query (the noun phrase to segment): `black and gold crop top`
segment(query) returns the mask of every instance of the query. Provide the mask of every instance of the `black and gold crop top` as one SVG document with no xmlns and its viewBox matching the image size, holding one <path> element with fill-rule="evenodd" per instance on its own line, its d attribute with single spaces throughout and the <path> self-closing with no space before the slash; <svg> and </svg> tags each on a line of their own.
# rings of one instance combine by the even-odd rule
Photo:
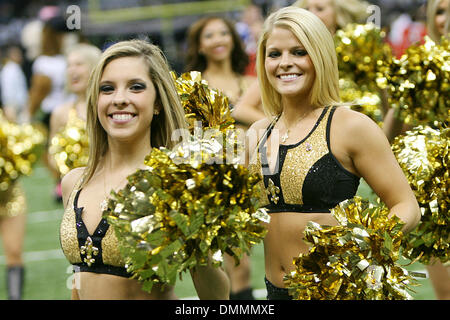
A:
<svg viewBox="0 0 450 320">
<path fill-rule="evenodd" d="M 125 263 L 120 253 L 117 239 L 112 228 L 103 217 L 92 235 L 90 235 L 82 219 L 82 215 L 83 207 L 78 207 L 78 198 L 82 189 L 80 187 L 82 179 L 75 186 L 68 201 L 68 205 L 64 213 L 60 228 L 60 241 L 62 249 L 67 259 L 73 266 L 74 272 L 90 272 L 115 275 L 125 277 L 130 277 L 133 275 L 126 271 Z"/>
<path fill-rule="evenodd" d="M 295 144 L 279 146 L 276 168 L 274 172 L 270 172 L 267 156 L 266 142 L 278 118 L 269 125 L 259 144 L 256 161 L 249 166 L 249 172 L 263 174 L 260 182 L 261 194 L 260 204 L 267 209 L 269 213 L 282 212 L 327 213 L 340 202 L 353 197 L 356 193 L 360 178 L 344 168 L 333 155 L 330 148 L 330 126 L 335 107 L 325 107 L 319 118 L 312 129 L 305 138 Z"/>
</svg>

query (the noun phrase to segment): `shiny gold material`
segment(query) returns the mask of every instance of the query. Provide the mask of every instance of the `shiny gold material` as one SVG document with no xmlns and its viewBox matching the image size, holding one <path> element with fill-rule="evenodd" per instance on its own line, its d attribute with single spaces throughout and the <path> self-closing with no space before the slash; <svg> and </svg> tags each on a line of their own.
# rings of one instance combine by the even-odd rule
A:
<svg viewBox="0 0 450 320">
<path fill-rule="evenodd" d="M 249 172 L 254 175 L 258 175 L 262 177 L 262 173 L 261 168 L 262 168 L 260 156 L 261 158 L 261 156 L 259 152 L 257 152 L 256 155 L 256 163 L 253 163 L 249 164 L 248 169 L 249 167 Z M 263 207 L 267 206 L 270 202 L 266 192 L 260 192 L 259 197 L 259 203 L 261 207 Z M 265 187 L 263 179 L 261 178 L 257 184 L 258 184 L 258 188 L 261 190 L 265 190 Z"/>
<path fill-rule="evenodd" d="M 398 136 L 394 141 L 392 149 L 415 195 L 421 209 L 422 215 L 421 221 L 415 230 L 411 231 L 404 240 L 406 255 L 411 259 L 418 259 L 423 263 L 428 264 L 433 257 L 439 258 L 444 263 L 449 262 L 450 240 L 450 198 L 448 190 L 450 185 L 449 164 L 450 129 L 442 126 L 436 129 L 426 126 L 418 126 L 407 132 L 402 136 Z"/>
<path fill-rule="evenodd" d="M 60 227 L 60 240 L 63 252 L 67 259 L 72 264 L 82 263 L 80 248 L 77 236 L 76 217 L 73 205 L 75 196 L 82 182 L 82 178 L 76 184 L 73 191 L 70 196 L 68 202 L 69 204 L 64 213 Z M 101 242 L 102 250 L 102 260 L 104 264 L 121 267 L 125 267 L 125 262 L 120 253 L 119 248 L 118 241 L 111 226 L 110 226 L 107 231 Z"/>
<path fill-rule="evenodd" d="M 63 252 L 67 259 L 71 264 L 81 263 L 82 262 L 80 254 L 80 250 L 78 241 L 78 237 L 76 225 L 76 217 L 73 204 L 75 196 L 82 182 L 81 178 L 74 187 L 74 189 L 70 195 L 68 200 L 68 204 L 64 212 L 61 223 L 60 228 L 60 239 L 61 245 Z"/>
<path fill-rule="evenodd" d="M 403 235 L 401 229 L 403 225 L 396 216 L 388 218 L 389 210 L 383 205 L 373 205 L 363 200 L 358 196 L 339 204 L 331 210 L 332 215 L 339 221 L 339 226 L 323 226 L 313 222 L 309 222 L 305 230 L 305 239 L 311 246 L 308 254 L 301 254 L 293 260 L 295 271 L 285 277 L 285 284 L 294 299 L 364 300 L 411 299 L 410 293 L 411 286 L 416 284 L 414 277 L 421 275 L 414 273 L 409 273 L 398 264 L 399 253 Z"/>
<path fill-rule="evenodd" d="M 318 125 L 308 138 L 298 146 L 288 150 L 286 155 L 280 177 L 281 189 L 283 193 L 284 200 L 286 204 L 303 204 L 303 195 L 301 191 L 302 190 L 304 181 L 309 171 L 314 164 L 316 162 L 326 154 L 329 152 L 326 139 L 326 127 L 331 108 L 330 107 Z"/>
<path fill-rule="evenodd" d="M 90 236 L 88 236 L 85 245 L 81 246 L 80 249 L 81 254 L 86 255 L 86 256 L 83 260 L 88 266 L 89 268 L 94 262 L 95 264 L 95 258 L 93 257 L 98 255 L 99 251 L 97 247 L 93 246 L 93 242 Z"/>
<path fill-rule="evenodd" d="M 16 181 L 9 189 L 10 190 L 6 191 L 7 195 L 5 198 L 5 202 L 0 203 L 0 219 L 3 217 L 12 217 L 20 215 L 26 213 L 27 204 L 24 190 L 20 183 L 21 182 Z"/>
<path fill-rule="evenodd" d="M 382 31 L 372 23 L 366 24 L 349 24 L 344 28 L 337 31 L 335 35 L 335 42 L 339 71 L 339 82 L 341 101 L 348 103 L 352 103 L 351 108 L 368 116 L 381 126 L 382 120 L 380 92 L 376 80 L 381 70 L 382 64 L 389 64 L 392 60 L 392 52 L 385 40 L 386 36 L 384 31 Z"/>
<path fill-rule="evenodd" d="M 184 108 L 191 133 L 193 133 L 196 122 L 200 122 L 202 128 L 215 128 L 221 131 L 234 128 L 234 120 L 231 115 L 231 111 L 229 104 L 228 97 L 220 91 L 209 87 L 207 81 L 202 79 L 201 73 L 196 71 L 184 73 L 176 79 L 176 75 L 172 72 L 178 94 Z"/>
<path fill-rule="evenodd" d="M 37 125 L 23 124 L 17 124 L 9 121 L 4 117 L 2 109 L 0 111 L 0 203 L 6 204 L 9 196 L 7 191 L 21 175 L 29 176 L 32 172 L 32 168 L 43 148 L 46 136 L 46 130 Z"/>
<path fill-rule="evenodd" d="M 395 110 L 396 117 L 411 125 L 427 125 L 435 121 L 449 121 L 450 117 L 450 41 L 443 38 L 440 44 L 435 43 L 426 35 L 424 44 L 420 45 L 416 44 L 409 47 L 404 55 L 399 59 L 393 59 L 392 62 L 386 61 L 381 64 L 377 79 L 377 82 L 380 87 L 388 90 L 390 98 L 389 100 L 390 104 Z"/>
<path fill-rule="evenodd" d="M 280 197 L 276 195 L 280 193 L 280 188 L 276 186 L 275 185 L 272 179 L 269 179 L 268 185 L 269 185 L 266 189 L 266 193 L 271 196 L 270 200 L 276 204 L 278 203 L 279 198 Z"/>
<path fill-rule="evenodd" d="M 69 112 L 67 124 L 52 138 L 49 149 L 49 153 L 54 156 L 57 168 L 61 176 L 63 176 L 72 169 L 86 165 L 89 155 L 89 143 L 86 128 L 86 122 L 78 117 L 76 109 L 72 108 Z"/>
<path fill-rule="evenodd" d="M 119 243 L 112 226 L 110 226 L 107 231 L 101 242 L 102 252 L 102 260 L 105 265 L 109 265 L 122 267 L 125 266 L 125 261 L 121 255 L 118 243 Z"/>
<path fill-rule="evenodd" d="M 227 99 L 219 92 L 209 89 L 199 73 L 192 72 L 175 79 L 176 86 L 186 112 L 186 116 L 190 124 L 191 134 L 172 150 L 154 148 L 144 161 L 148 169 L 139 170 L 129 176 L 127 187 L 117 192 L 112 191 L 103 215 L 114 229 L 119 242 L 120 250 L 127 264 L 127 270 L 143 283 L 143 290 L 150 291 L 155 282 L 174 285 L 177 276 L 181 277 L 182 273 L 211 261 L 214 267 L 222 264 L 221 253 L 228 253 L 238 261 L 244 252 L 249 252 L 250 248 L 264 237 L 266 229 L 262 222 L 269 222 L 268 213 L 258 207 L 259 188 L 258 190 L 259 175 L 251 175 L 242 164 L 239 151 L 242 147 L 234 131 L 234 121 L 231 117 Z M 195 124 L 197 120 L 202 123 L 201 127 Z"/>
</svg>

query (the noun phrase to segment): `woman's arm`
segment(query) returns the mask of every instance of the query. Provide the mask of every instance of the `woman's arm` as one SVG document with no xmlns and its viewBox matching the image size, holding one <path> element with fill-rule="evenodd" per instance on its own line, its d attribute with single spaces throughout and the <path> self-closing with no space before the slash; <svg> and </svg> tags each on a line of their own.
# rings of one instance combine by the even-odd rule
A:
<svg viewBox="0 0 450 320">
<path fill-rule="evenodd" d="M 332 132 L 331 138 L 333 146 L 333 133 L 338 140 L 335 140 L 337 146 L 342 147 L 350 158 L 356 172 L 364 179 L 390 210 L 391 215 L 396 215 L 406 224 L 402 229 L 406 232 L 410 231 L 419 223 L 421 216 L 420 211 L 417 201 L 411 188 L 391 149 L 390 145 L 383 132 L 376 123 L 363 114 L 344 108 L 338 108 L 336 111 L 336 119 L 333 119 Z M 346 127 L 346 131 L 341 129 Z"/>
<path fill-rule="evenodd" d="M 396 118 L 394 114 L 394 109 L 392 108 L 387 111 L 387 112 L 384 118 L 383 123 L 383 131 L 389 141 L 389 142 L 393 142 L 394 138 L 399 135 L 411 129 L 413 127 L 411 126 L 406 124 L 401 120 Z"/>
<path fill-rule="evenodd" d="M 259 86 L 257 81 L 254 81 L 250 87 L 249 87 L 236 104 L 232 113 L 233 118 L 242 123 L 248 126 L 252 125 L 253 123 L 266 117 L 261 107 L 261 100 Z"/>
<path fill-rule="evenodd" d="M 195 270 L 191 270 L 191 276 L 196 290 L 198 295 L 199 299 L 204 300 L 228 300 L 230 292 L 230 282 L 228 277 L 224 270 L 220 267 L 213 267 L 209 261 L 207 266 L 200 266 L 195 268 Z"/>
<path fill-rule="evenodd" d="M 31 85 L 29 93 L 28 110 L 29 116 L 32 117 L 36 112 L 39 108 L 42 102 L 49 93 L 50 93 L 52 84 L 50 78 L 44 75 L 40 74 L 36 74 L 32 76 Z"/>
</svg>

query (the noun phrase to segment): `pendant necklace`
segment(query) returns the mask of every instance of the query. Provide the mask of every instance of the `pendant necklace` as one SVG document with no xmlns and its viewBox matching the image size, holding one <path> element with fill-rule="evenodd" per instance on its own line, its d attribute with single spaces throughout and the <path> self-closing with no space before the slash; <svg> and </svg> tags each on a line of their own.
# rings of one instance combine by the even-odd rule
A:
<svg viewBox="0 0 450 320">
<path fill-rule="evenodd" d="M 284 124 L 287 129 L 285 133 L 281 138 L 282 143 L 285 143 L 289 137 L 290 131 L 292 129 L 287 127 L 286 122 L 284 118 L 283 120 Z M 311 110 L 302 115 L 296 122 L 295 120 L 295 125 L 291 127 L 296 127 L 298 123 L 306 117 L 312 110 Z"/>
</svg>

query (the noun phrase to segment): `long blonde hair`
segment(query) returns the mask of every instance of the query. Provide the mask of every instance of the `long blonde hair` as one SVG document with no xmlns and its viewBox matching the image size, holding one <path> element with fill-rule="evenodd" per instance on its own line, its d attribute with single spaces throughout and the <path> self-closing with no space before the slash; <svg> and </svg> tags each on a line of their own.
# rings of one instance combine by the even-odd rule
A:
<svg viewBox="0 0 450 320">
<path fill-rule="evenodd" d="M 266 42 L 273 29 L 277 27 L 285 28 L 293 33 L 305 48 L 313 63 L 316 75 L 310 95 L 310 103 L 316 107 L 340 103 L 339 88 L 339 77 L 336 53 L 333 39 L 330 33 L 322 21 L 315 15 L 307 10 L 291 6 L 280 9 L 272 14 L 266 19 L 258 45 L 257 58 L 257 69 L 258 79 L 261 90 L 261 97 L 264 111 L 268 117 L 279 115 L 282 111 L 282 102 L 281 95 L 273 88 L 268 79 L 265 70 Z"/>
<path fill-rule="evenodd" d="M 173 132 L 178 129 L 187 129 L 184 111 L 175 87 L 174 81 L 171 75 L 167 60 L 163 53 L 158 47 L 143 40 L 132 40 L 118 42 L 107 49 L 102 55 L 98 63 L 92 72 L 89 81 L 87 93 L 87 131 L 90 141 L 89 159 L 85 173 L 84 183 L 86 183 L 93 175 L 101 158 L 108 149 L 108 145 L 107 134 L 103 128 L 98 118 L 97 109 L 99 90 L 99 83 L 105 68 L 110 62 L 116 59 L 124 57 L 142 57 L 148 69 L 149 77 L 155 87 L 157 94 L 155 103 L 160 109 L 160 113 L 154 116 L 149 129 L 151 132 L 151 139 L 150 143 L 152 147 L 160 147 L 173 148 L 177 142 L 171 140 Z"/>
<path fill-rule="evenodd" d="M 427 32 L 431 39 L 437 43 L 439 43 L 441 39 L 441 36 L 438 31 L 435 22 L 435 18 L 437 13 L 438 7 L 442 0 L 428 0 L 427 5 Z M 446 20 L 444 34 L 446 38 L 450 32 L 450 1 L 446 9 Z"/>
<path fill-rule="evenodd" d="M 348 23 L 364 23 L 369 15 L 367 11 L 369 5 L 366 1 L 356 0 L 332 0 L 333 5 L 335 10 L 336 18 L 337 29 L 341 29 L 345 27 Z M 297 0 L 292 6 L 299 7 L 305 9 L 307 6 L 308 0 Z"/>
</svg>

